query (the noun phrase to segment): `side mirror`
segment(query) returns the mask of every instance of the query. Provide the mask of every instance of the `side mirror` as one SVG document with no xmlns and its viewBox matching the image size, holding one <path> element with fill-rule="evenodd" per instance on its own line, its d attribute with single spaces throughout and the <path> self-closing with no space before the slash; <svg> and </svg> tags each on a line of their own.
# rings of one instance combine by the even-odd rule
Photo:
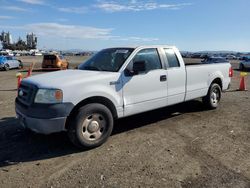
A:
<svg viewBox="0 0 250 188">
<path fill-rule="evenodd" d="M 137 61 L 133 63 L 133 72 L 137 74 L 140 72 L 144 72 L 146 69 L 146 65 L 145 61 Z"/>
<path fill-rule="evenodd" d="M 146 65 L 145 61 L 137 61 L 133 63 L 133 67 L 132 70 L 127 68 L 126 70 L 125 68 L 125 75 L 127 76 L 131 76 L 136 75 L 140 72 L 145 72 L 146 70 Z"/>
</svg>

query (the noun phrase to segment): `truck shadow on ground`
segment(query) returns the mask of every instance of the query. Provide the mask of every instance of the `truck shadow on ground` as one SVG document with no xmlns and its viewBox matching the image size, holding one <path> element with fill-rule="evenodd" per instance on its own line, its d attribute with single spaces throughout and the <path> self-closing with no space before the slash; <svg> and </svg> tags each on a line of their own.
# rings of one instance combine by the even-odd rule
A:
<svg viewBox="0 0 250 188">
<path fill-rule="evenodd" d="M 78 149 L 71 144 L 66 134 L 67 133 L 61 133 L 49 135 L 46 136 L 33 133 L 22 128 L 14 117 L 0 119 L 0 167 L 18 164 L 18 163 L 41 160 L 63 156 L 70 154 L 80 152 L 84 152 Z M 184 113 L 200 112 L 206 110 L 203 105 L 200 101 L 190 101 L 185 103 L 172 106 L 136 115 L 122 119 L 116 121 L 112 135 L 120 134 L 124 132 L 142 127 L 162 120 L 171 118 L 177 115 L 180 115 Z"/>
</svg>

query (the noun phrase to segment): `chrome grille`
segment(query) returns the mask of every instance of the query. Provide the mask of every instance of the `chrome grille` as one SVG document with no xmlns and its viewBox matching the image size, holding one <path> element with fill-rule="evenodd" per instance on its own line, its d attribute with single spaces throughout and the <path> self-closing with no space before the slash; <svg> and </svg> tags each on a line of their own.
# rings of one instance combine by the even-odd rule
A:
<svg viewBox="0 0 250 188">
<path fill-rule="evenodd" d="M 29 84 L 21 82 L 20 88 L 18 90 L 18 95 L 17 97 L 18 101 L 27 106 L 31 105 L 33 102 L 35 95 L 37 91 L 37 90 L 36 86 Z"/>
</svg>

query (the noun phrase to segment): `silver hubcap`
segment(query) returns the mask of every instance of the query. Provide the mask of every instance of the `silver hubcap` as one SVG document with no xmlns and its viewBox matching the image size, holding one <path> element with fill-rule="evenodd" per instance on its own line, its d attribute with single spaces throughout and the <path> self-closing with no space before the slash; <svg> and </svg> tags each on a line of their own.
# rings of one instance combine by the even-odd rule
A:
<svg viewBox="0 0 250 188">
<path fill-rule="evenodd" d="M 211 100 L 212 104 L 216 105 L 216 103 L 217 105 L 220 99 L 220 94 L 218 89 L 216 88 L 212 91 L 211 96 Z"/>
<path fill-rule="evenodd" d="M 106 123 L 106 122 L 103 116 L 99 114 L 94 114 L 90 115 L 86 118 L 85 119 L 82 125 L 82 133 L 83 137 L 87 140 L 92 141 L 99 139 L 103 134 L 105 129 Z"/>
</svg>

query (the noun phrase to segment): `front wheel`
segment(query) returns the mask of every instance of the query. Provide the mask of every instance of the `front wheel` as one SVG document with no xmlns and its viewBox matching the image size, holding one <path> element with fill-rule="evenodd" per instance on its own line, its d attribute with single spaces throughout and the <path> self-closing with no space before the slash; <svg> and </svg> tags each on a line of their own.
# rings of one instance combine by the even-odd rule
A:
<svg viewBox="0 0 250 188">
<path fill-rule="evenodd" d="M 79 110 L 72 123 L 70 123 L 70 126 L 68 131 L 68 135 L 73 144 L 81 148 L 93 148 L 102 145 L 108 138 L 112 132 L 113 128 L 113 117 L 111 111 L 105 106 L 101 104 L 95 103 L 91 103 L 93 104 L 88 104 L 79 109 Z"/>
<path fill-rule="evenodd" d="M 221 88 L 218 84 L 214 83 L 210 86 L 210 87 L 207 95 L 202 99 L 204 104 L 210 109 L 216 109 L 218 107 L 221 97 Z"/>
</svg>

